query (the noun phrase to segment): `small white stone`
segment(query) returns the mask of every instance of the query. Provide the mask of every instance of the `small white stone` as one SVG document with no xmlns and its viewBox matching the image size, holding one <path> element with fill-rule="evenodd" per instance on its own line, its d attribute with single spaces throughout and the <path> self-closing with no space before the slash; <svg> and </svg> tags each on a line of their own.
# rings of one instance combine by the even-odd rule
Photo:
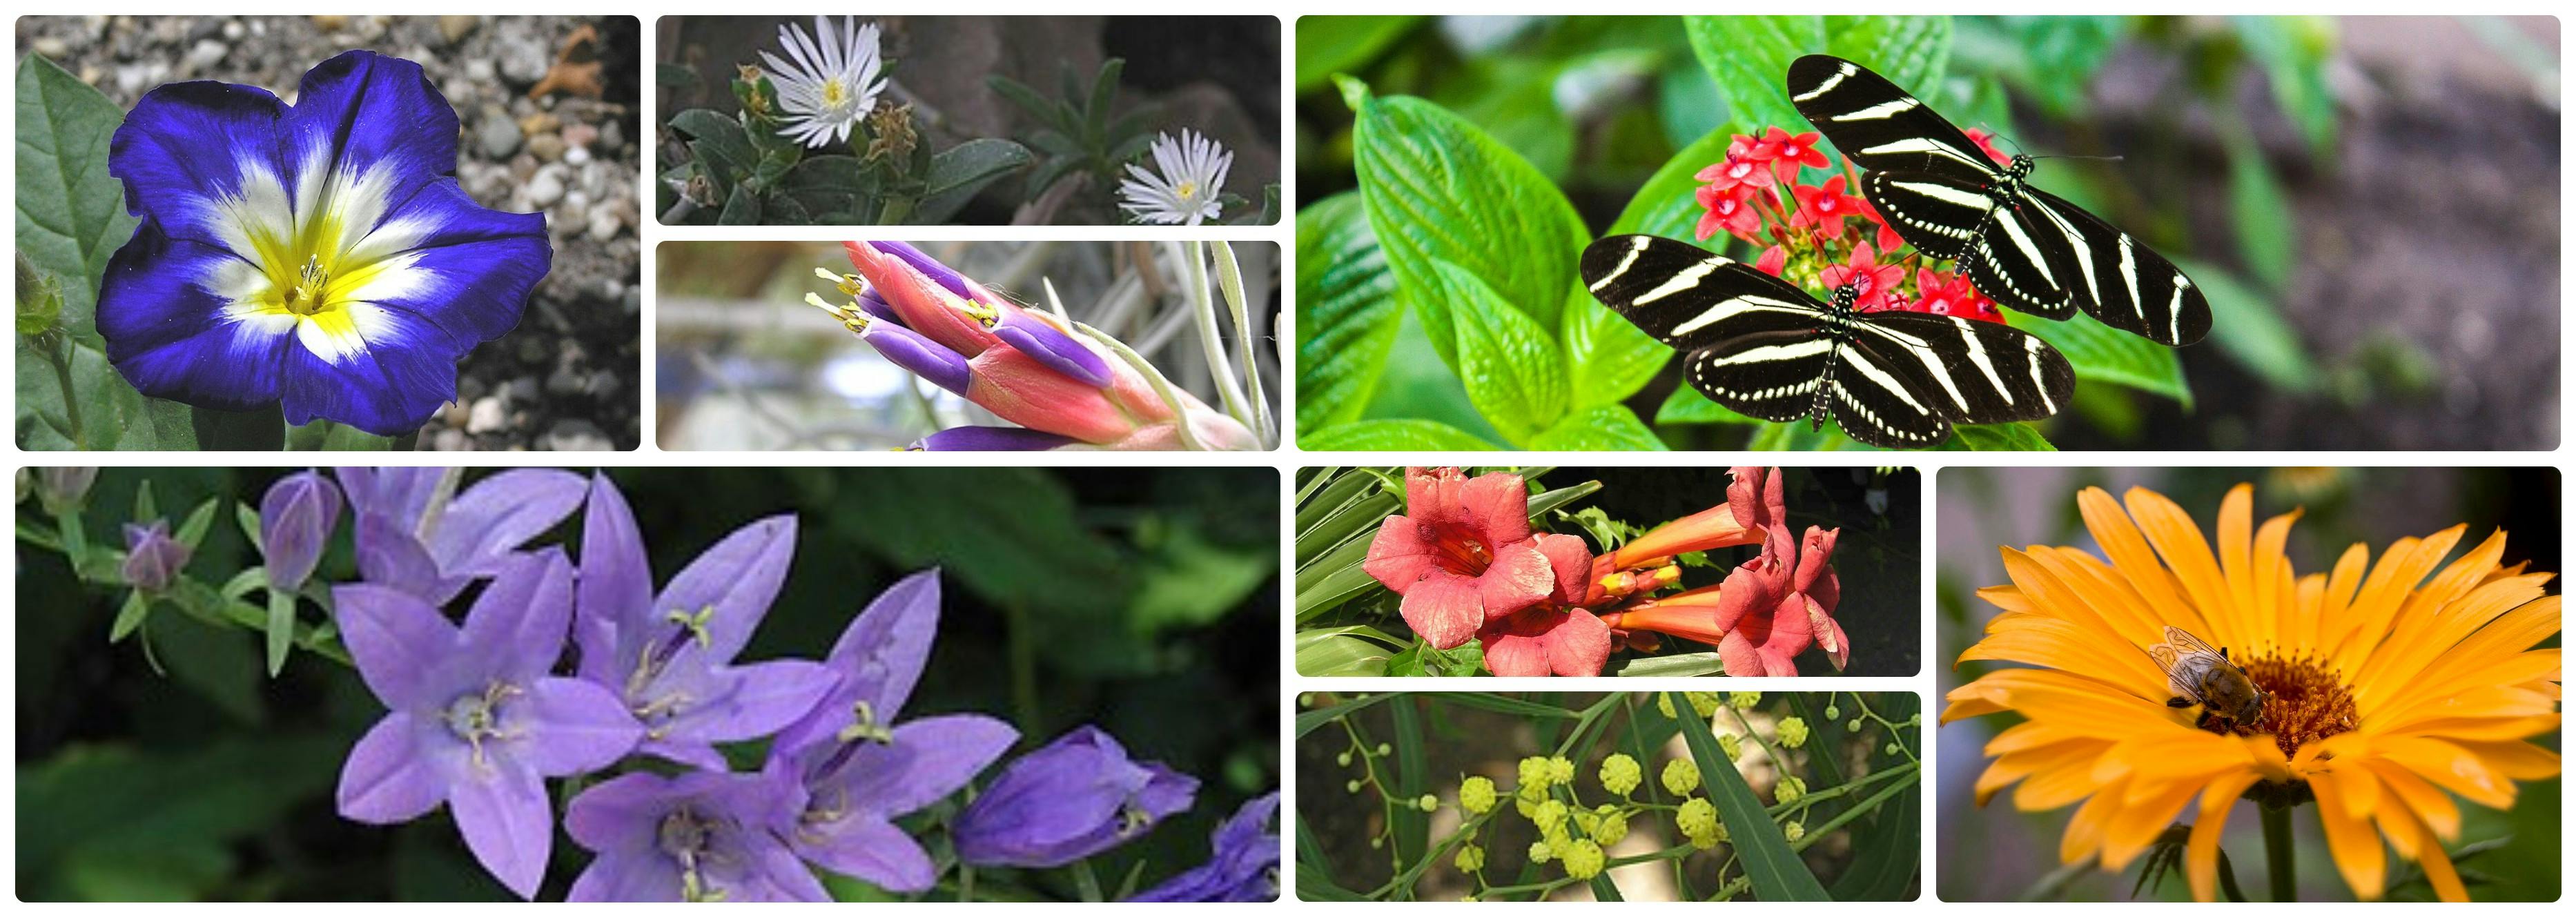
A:
<svg viewBox="0 0 2576 917">
<path fill-rule="evenodd" d="M 554 168 L 544 168 L 539 170 L 526 188 L 526 193 L 530 202 L 540 208 L 550 207 L 564 196 L 566 190 L 560 174 Z"/>
</svg>

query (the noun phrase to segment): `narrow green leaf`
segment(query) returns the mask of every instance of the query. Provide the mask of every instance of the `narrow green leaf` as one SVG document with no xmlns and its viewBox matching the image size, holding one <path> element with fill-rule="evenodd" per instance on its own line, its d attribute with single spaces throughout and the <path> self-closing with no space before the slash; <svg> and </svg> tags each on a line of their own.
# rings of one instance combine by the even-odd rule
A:
<svg viewBox="0 0 2576 917">
<path fill-rule="evenodd" d="M 192 549 L 199 547 L 211 524 L 221 498 L 209 497 L 192 509 L 173 533 L 174 540 Z"/>
<path fill-rule="evenodd" d="M 1427 781 L 1426 762 L 1418 695 L 1409 695 L 1389 706 L 1393 728 L 1395 794 L 1399 803 L 1394 810 L 1394 852 L 1398 862 L 1419 861 L 1428 843 L 1429 814 L 1410 804 L 1426 793 Z"/>
<path fill-rule="evenodd" d="M 2286 291 L 2294 278 L 2299 249 L 2299 226 L 2293 206 L 2259 143 L 2247 131 L 2225 133 L 2229 173 L 2230 216 L 2240 253 L 2266 290 Z"/>
<path fill-rule="evenodd" d="M 1707 652 L 1641 657 L 1630 660 L 1616 668 L 1615 675 L 1622 677 L 1688 677 L 1724 674 L 1724 666 L 1717 652 Z"/>
<path fill-rule="evenodd" d="M 1423 694 L 1436 702 L 1518 717 L 1533 717 L 1547 719 L 1578 719 L 1582 714 L 1557 706 L 1534 702 L 1496 693 L 1471 691 L 1467 692 L 1427 692 Z"/>
<path fill-rule="evenodd" d="M 1381 633 L 1372 627 L 1358 626 L 1300 631 L 1293 642 L 1296 673 L 1311 677 L 1377 677 L 1385 674 L 1387 663 L 1396 652 L 1387 645 L 1351 634 L 1363 631 Z"/>
<path fill-rule="evenodd" d="M 1402 321 L 1394 277 L 1371 229 L 1360 193 L 1349 190 L 1301 209 L 1297 217 L 1296 345 L 1297 421 L 1300 430 L 1313 430 L 1358 420 L 1376 389 Z"/>
<path fill-rule="evenodd" d="M 1362 451 L 1483 451 L 1504 448 L 1437 421 L 1402 419 L 1380 419 L 1340 424 L 1308 432 L 1299 439 L 1299 448 L 1311 452 Z"/>
<path fill-rule="evenodd" d="M 2172 398 L 2188 409 L 2192 403 L 2191 391 L 2174 348 L 2164 346 L 2141 336 L 2111 329 L 2090 316 L 2079 313 L 2061 322 L 2017 312 L 2006 312 L 2007 324 L 2029 332 L 2058 349 L 2068 359 L 2079 379 L 2120 385 Z"/>
<path fill-rule="evenodd" d="M 293 592 L 272 587 L 267 592 L 266 650 L 267 674 L 273 679 L 281 672 L 292 644 L 295 623 L 296 597 Z"/>
<path fill-rule="evenodd" d="M 2217 265 L 2186 259 L 2175 259 L 2176 263 L 2208 299 L 2213 315 L 2213 328 L 2209 337 L 2222 351 L 2274 387 L 2293 393 L 2313 391 L 2319 384 L 2319 372 L 2310 359 L 2305 344 L 2269 298 Z"/>
<path fill-rule="evenodd" d="M 1296 556 L 1301 563 L 1326 550 L 1353 538 L 1366 536 L 1379 527 L 1386 516 L 1400 508 L 1400 501 L 1396 496 L 1379 491 L 1354 500 L 1296 539 Z"/>
<path fill-rule="evenodd" d="M 1789 844 L 1704 722 L 1692 722 L 1680 729 L 1722 822 L 1727 828 L 1741 865 L 1756 895 L 1766 901 L 1828 901 L 1825 891 Z M 1688 711 L 1690 702 L 1683 692 L 1666 692 L 1676 711 Z"/>
<path fill-rule="evenodd" d="M 1293 738 L 1301 738 L 1317 728 L 1398 696 L 1392 693 L 1379 693 L 1339 703 L 1332 706 L 1309 710 L 1299 713 L 1295 718 Z"/>
<path fill-rule="evenodd" d="M 140 590 L 128 590 L 127 596 L 112 624 L 108 640 L 112 643 L 120 642 L 130 635 L 146 621 L 152 600 Z"/>
</svg>

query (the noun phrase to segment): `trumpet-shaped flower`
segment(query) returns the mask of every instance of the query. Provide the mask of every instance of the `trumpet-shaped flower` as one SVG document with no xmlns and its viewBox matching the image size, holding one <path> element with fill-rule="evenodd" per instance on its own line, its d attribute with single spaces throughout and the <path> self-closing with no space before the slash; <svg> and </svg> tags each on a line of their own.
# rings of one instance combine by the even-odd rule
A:
<svg viewBox="0 0 2576 917">
<path fill-rule="evenodd" d="M 1050 868 L 1066 865 L 1134 840 L 1163 818 L 1190 808 L 1199 781 L 1156 762 L 1133 762 L 1118 741 L 1095 727 L 1083 726 L 1013 761 L 989 787 L 963 810 L 952 825 L 958 859 L 971 864 Z"/>
<path fill-rule="evenodd" d="M 571 612 L 571 569 L 558 551 L 517 555 L 476 600 L 461 629 L 415 595 L 377 584 L 347 584 L 334 588 L 336 612 L 348 650 L 368 688 L 391 710 L 360 739 L 343 765 L 336 805 L 343 818 L 378 824 L 408 821 L 446 803 L 476 860 L 513 892 L 530 898 L 543 877 L 553 837 L 552 811 L 542 779 L 600 769 L 626 755 L 643 731 L 610 692 L 584 681 L 547 675 L 561 653 Z"/>
<path fill-rule="evenodd" d="M 1140 222 L 1195 225 L 1219 218 L 1221 189 L 1234 156 L 1214 141 L 1186 128 L 1177 139 L 1168 134 L 1159 134 L 1149 147 L 1156 166 L 1151 172 L 1136 164 L 1126 165 L 1128 176 L 1120 182 L 1121 207 Z"/>
<path fill-rule="evenodd" d="M 702 770 L 669 777 L 643 772 L 628 773 L 586 789 L 568 805 L 564 822 L 567 834 L 597 856 L 575 881 L 567 897 L 574 902 L 822 902 L 831 900 L 821 883 L 770 829 L 803 806 L 802 792 L 756 775 Z"/>
<path fill-rule="evenodd" d="M 1277 791 L 1246 801 L 1212 836 L 1213 853 L 1208 861 L 1126 900 L 1140 902 L 1267 902 L 1279 897 L 1278 867 L 1282 852 L 1279 835 L 1269 826 L 1280 802 Z"/>
<path fill-rule="evenodd" d="M 96 317 L 111 362 L 142 393 L 207 408 L 242 411 L 279 403 L 290 424 L 325 418 L 385 436 L 414 431 L 455 394 L 455 362 L 475 346 L 514 328 L 532 289 L 550 268 L 544 216 L 484 210 L 465 195 L 454 178 L 458 117 L 415 62 L 352 50 L 307 71 L 293 106 L 256 87 L 202 81 L 168 84 L 145 94 L 112 137 L 108 171 L 124 183 L 128 210 L 142 219 L 133 236 L 112 258 L 101 282 Z"/>
<path fill-rule="evenodd" d="M 813 35 L 793 24 L 779 26 L 779 42 L 790 60 L 762 49 L 763 70 L 776 87 L 784 124 L 778 133 L 810 148 L 847 142 L 856 126 L 873 110 L 888 81 L 883 74 L 880 28 L 874 23 L 859 26 L 854 17 L 844 17 L 838 30 L 826 16 L 816 15 Z"/>
<path fill-rule="evenodd" d="M 1487 669 L 1500 676 L 1597 676 L 1611 651 L 1611 630 L 1588 609 L 1573 606 L 1584 595 L 1593 561 L 1581 538 L 1575 536 L 1549 533 L 1533 536 L 1532 547 L 1548 561 L 1553 584 L 1548 600 L 1487 622 L 1477 631 Z"/>
<path fill-rule="evenodd" d="M 1500 472 L 1469 478 L 1457 468 L 1408 468 L 1406 513 L 1386 517 L 1371 545 L 1362 569 L 1403 598 L 1399 610 L 1408 625 L 1436 649 L 1449 649 L 1465 643 L 1483 627 L 1546 600 L 1557 591 L 1557 577 L 1550 558 L 1533 543 L 1527 517 L 1527 490 L 1522 476 Z"/>
<path fill-rule="evenodd" d="M 405 590 L 434 605 L 445 605 L 474 581 L 495 576 L 525 543 L 559 524 L 581 506 L 587 487 L 579 475 L 555 469 L 515 469 L 502 471 L 458 491 L 463 469 L 420 467 L 342 467 L 336 473 L 354 515 L 358 566 L 363 580 Z"/>
<path fill-rule="evenodd" d="M 794 516 L 776 516 L 746 525 L 703 553 L 656 594 L 641 535 L 622 495 L 603 474 L 593 482 L 584 521 L 574 636 L 581 650 L 578 675 L 613 692 L 646 730 L 639 751 L 710 770 L 724 770 L 725 762 L 712 743 L 747 740 L 771 734 L 806 715 L 838 680 L 827 667 L 811 662 L 791 660 L 732 665 L 783 584 L 792 553 L 796 526 Z"/>
<path fill-rule="evenodd" d="M 929 854 L 892 821 L 954 794 L 1017 741 L 1017 730 L 994 718 L 969 713 L 895 721 L 926 665 L 938 624 L 940 591 L 936 570 L 909 576 L 881 594 L 844 631 L 824 664 L 840 677 L 836 687 L 804 716 L 774 737 L 767 772 L 796 790 L 805 803 L 776 829 L 793 852 L 817 865 L 900 893 L 930 889 L 937 873 Z"/>
</svg>

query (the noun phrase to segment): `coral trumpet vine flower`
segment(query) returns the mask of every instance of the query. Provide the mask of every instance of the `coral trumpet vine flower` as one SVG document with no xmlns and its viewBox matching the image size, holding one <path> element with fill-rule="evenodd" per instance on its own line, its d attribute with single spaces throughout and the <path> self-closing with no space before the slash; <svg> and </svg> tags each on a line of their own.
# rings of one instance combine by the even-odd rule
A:
<svg viewBox="0 0 2576 917">
<path fill-rule="evenodd" d="M 1391 590 L 1403 596 L 1400 611 L 1409 626 L 1437 649 L 1451 649 L 1468 641 L 1486 624 L 1542 602 L 1557 591 L 1557 578 L 1549 558 L 1534 544 L 1527 521 L 1527 489 L 1520 475 L 1499 473 L 1469 478 L 1457 468 L 1411 469 L 1407 473 L 1407 514 L 1387 517 L 1373 542 L 1362 568 Z"/>
</svg>

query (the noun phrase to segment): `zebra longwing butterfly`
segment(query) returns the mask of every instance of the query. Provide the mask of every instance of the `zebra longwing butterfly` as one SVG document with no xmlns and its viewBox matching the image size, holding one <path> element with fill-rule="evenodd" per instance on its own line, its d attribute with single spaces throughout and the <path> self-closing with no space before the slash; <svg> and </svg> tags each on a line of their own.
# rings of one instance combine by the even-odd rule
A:
<svg viewBox="0 0 2576 917">
<path fill-rule="evenodd" d="M 1785 80 L 1792 102 L 1846 157 L 1868 171 L 1861 179 L 1861 192 L 1902 238 L 1928 256 L 1957 260 L 1980 291 L 2006 307 L 2061 321 L 2080 309 L 2105 324 L 2173 347 L 2197 342 L 2212 322 L 2206 298 L 2173 263 L 2090 213 L 2024 182 L 2035 162 L 2027 155 L 2015 155 L 2009 167 L 2000 167 L 1958 127 L 1885 78 L 1853 62 L 1828 55 L 1808 55 L 1793 62 Z"/>
<path fill-rule="evenodd" d="M 1676 239 L 1630 234 L 1602 239 L 1587 247 L 1579 266 L 1592 295 L 1659 341 L 1684 352 L 1684 377 L 1691 385 L 1722 406 L 1775 423 L 1808 418 L 1819 426 L 1828 414 L 1855 440 L 1880 447 L 1919 448 L 1939 444 L 1955 423 L 1995 423 L 2051 417 L 2071 396 L 2074 379 L 2069 361 L 2038 337 L 2000 323 L 1913 312 L 1859 312 L 1857 284 L 1842 286 L 1829 306 L 1782 279 Z"/>
</svg>

